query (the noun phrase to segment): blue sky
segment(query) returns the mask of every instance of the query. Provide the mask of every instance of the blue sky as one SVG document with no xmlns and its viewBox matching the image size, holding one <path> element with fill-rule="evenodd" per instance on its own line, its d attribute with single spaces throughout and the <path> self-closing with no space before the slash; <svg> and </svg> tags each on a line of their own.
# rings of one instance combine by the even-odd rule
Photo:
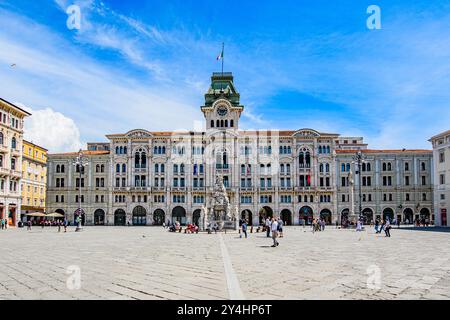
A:
<svg viewBox="0 0 450 320">
<path fill-rule="evenodd" d="M 225 70 L 234 72 L 236 85 L 246 108 L 239 126 L 246 129 L 293 129 L 308 128 L 354 136 L 364 136 L 371 148 L 430 148 L 428 137 L 450 128 L 450 3 L 446 1 L 355 1 L 240 1 L 190 1 L 2 0 L 0 6 L 0 96 L 31 109 L 33 115 L 27 122 L 26 138 L 48 147 L 51 152 L 72 150 L 89 141 L 105 141 L 104 134 L 124 132 L 136 128 L 151 130 L 193 129 L 203 118 L 199 108 L 209 84 L 211 72 L 220 70 L 220 64 L 215 59 L 225 41 Z M 382 30 L 370 30 L 366 27 L 367 7 L 373 3 L 381 8 Z M 73 4 L 80 5 L 82 17 L 80 30 L 68 30 L 66 8 Z"/>
</svg>

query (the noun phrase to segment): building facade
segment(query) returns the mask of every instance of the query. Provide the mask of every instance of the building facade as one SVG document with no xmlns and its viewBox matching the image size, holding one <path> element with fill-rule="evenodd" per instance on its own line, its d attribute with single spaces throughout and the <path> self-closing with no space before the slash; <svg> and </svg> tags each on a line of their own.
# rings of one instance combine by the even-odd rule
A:
<svg viewBox="0 0 450 320">
<path fill-rule="evenodd" d="M 447 220 L 450 213 L 450 130 L 432 137 L 429 141 L 432 143 L 433 148 L 434 168 L 434 197 L 436 221 L 436 225 L 441 226 L 449 226 L 448 220 Z"/>
<path fill-rule="evenodd" d="M 159 225 L 166 221 L 175 221 L 200 223 L 207 205 L 211 200 L 216 176 L 221 176 L 231 203 L 235 209 L 235 216 L 247 219 L 252 225 L 258 225 L 267 216 L 280 216 L 288 224 L 310 223 L 312 218 L 322 216 L 330 223 L 342 221 L 342 212 L 346 219 L 355 219 L 357 213 L 351 210 L 349 204 L 340 201 L 342 195 L 351 191 L 339 183 L 346 172 L 341 172 L 341 163 L 351 163 L 350 159 L 359 149 L 371 154 L 374 168 L 385 159 L 393 164 L 410 157 L 412 167 L 419 157 L 431 165 L 431 151 L 405 151 L 401 156 L 395 151 L 378 151 L 374 153 L 368 149 L 362 137 L 342 137 L 338 134 L 321 132 L 311 129 L 272 131 L 251 131 L 239 130 L 239 121 L 244 108 L 240 103 L 240 95 L 235 88 L 232 73 L 214 73 L 211 79 L 211 85 L 205 96 L 205 104 L 201 108 L 205 118 L 206 130 L 202 132 L 191 131 L 155 132 L 139 129 L 120 134 L 108 134 L 106 143 L 90 143 L 84 153 L 89 162 L 83 173 L 71 164 L 76 153 L 49 155 L 48 170 L 48 210 L 62 212 L 72 220 L 81 200 L 86 224 L 132 225 Z M 373 200 L 370 207 L 373 211 L 373 216 L 382 215 L 387 205 L 392 205 L 394 213 L 399 214 L 400 200 L 383 202 L 383 198 L 378 196 L 385 189 L 374 182 L 383 180 L 381 171 L 374 171 Z M 413 182 L 415 178 L 411 178 L 410 192 L 416 194 L 421 192 L 422 186 Z M 421 208 L 414 208 L 413 212 L 426 207 L 431 212 L 431 196 L 428 192 L 429 202 L 424 202 Z M 428 169 L 427 186 L 423 186 L 424 190 L 430 188 L 431 173 Z M 397 196 L 397 184 L 389 190 Z M 400 169 L 394 172 L 400 176 Z"/>
<path fill-rule="evenodd" d="M 20 218 L 21 206 L 21 193 L 20 189 L 22 177 L 22 156 L 23 130 L 24 118 L 31 115 L 31 114 L 17 106 L 7 101 L 0 98 L 0 219 L 8 219 L 9 226 L 16 226 Z"/>
<path fill-rule="evenodd" d="M 45 212 L 46 196 L 47 170 L 47 149 L 44 148 L 23 139 L 22 177 L 21 186 L 22 193 L 21 220 L 23 221 L 27 220 L 25 214 L 33 212 Z"/>
<path fill-rule="evenodd" d="M 342 217 L 359 215 L 360 206 L 363 218 L 368 223 L 374 219 L 392 220 L 397 219 L 404 223 L 412 223 L 418 220 L 428 220 L 431 224 L 435 219 L 433 209 L 433 169 L 432 152 L 425 150 L 374 150 L 366 149 L 362 151 L 363 160 L 361 164 L 361 175 L 356 174 L 358 167 L 354 158 L 354 151 L 348 150 L 337 150 L 337 165 L 339 173 L 339 178 L 337 182 L 337 211 Z"/>
</svg>

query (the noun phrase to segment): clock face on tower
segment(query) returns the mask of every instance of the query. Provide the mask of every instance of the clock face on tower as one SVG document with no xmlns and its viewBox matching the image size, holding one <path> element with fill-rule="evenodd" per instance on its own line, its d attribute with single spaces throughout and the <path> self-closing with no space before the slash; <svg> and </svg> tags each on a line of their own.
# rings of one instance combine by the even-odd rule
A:
<svg viewBox="0 0 450 320">
<path fill-rule="evenodd" d="M 225 106 L 219 106 L 217 109 L 217 114 L 222 117 L 227 115 L 228 113 L 228 108 Z"/>
</svg>

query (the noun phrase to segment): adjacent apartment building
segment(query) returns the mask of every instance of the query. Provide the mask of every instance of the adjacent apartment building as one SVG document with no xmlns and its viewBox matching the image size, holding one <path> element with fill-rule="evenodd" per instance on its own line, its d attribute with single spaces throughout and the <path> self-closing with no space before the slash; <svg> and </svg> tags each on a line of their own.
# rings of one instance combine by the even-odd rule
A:
<svg viewBox="0 0 450 320">
<path fill-rule="evenodd" d="M 433 137 L 429 140 L 432 144 L 433 148 L 434 166 L 434 198 L 436 221 L 436 225 L 441 226 L 448 226 L 449 224 L 447 220 L 450 212 L 450 130 L 446 131 Z"/>
<path fill-rule="evenodd" d="M 8 219 L 9 226 L 16 226 L 20 218 L 21 206 L 21 193 L 20 189 L 22 177 L 22 154 L 23 136 L 24 118 L 32 114 L 15 105 L 5 100 L 0 98 L 0 219 Z"/>
<path fill-rule="evenodd" d="M 22 180 L 22 203 L 21 212 L 22 216 L 20 218 L 23 222 L 25 219 L 25 214 L 33 212 L 45 212 L 46 196 L 47 163 L 47 149 L 25 140 L 23 141 Z"/>
</svg>

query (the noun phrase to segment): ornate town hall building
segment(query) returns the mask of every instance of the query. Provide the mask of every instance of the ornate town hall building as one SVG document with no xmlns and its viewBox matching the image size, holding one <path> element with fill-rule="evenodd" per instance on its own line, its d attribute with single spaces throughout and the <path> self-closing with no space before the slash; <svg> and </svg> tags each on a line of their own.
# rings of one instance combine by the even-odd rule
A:
<svg viewBox="0 0 450 320">
<path fill-rule="evenodd" d="M 280 216 L 288 224 L 309 223 L 313 217 L 322 217 L 329 223 L 355 219 L 359 213 L 359 200 L 366 222 L 382 216 L 411 221 L 420 217 L 433 220 L 432 195 L 432 152 L 427 150 L 369 150 L 361 137 L 342 137 L 338 134 L 319 132 L 312 129 L 277 131 L 251 131 L 239 130 L 239 120 L 244 109 L 230 73 L 213 73 L 211 85 L 205 96 L 205 104 L 201 107 L 206 123 L 206 132 L 152 132 L 144 130 L 133 130 L 127 133 L 106 135 L 110 142 L 88 144 L 88 150 L 83 152 L 89 164 L 84 168 L 72 164 L 78 152 L 48 155 L 48 178 L 47 211 L 64 213 L 72 222 L 80 201 L 86 224 L 107 225 L 160 225 L 165 221 L 173 221 L 201 223 L 212 201 L 217 176 L 224 185 L 233 216 L 246 218 L 255 226 L 267 216 Z M 364 156 L 359 176 L 354 157 L 359 149 Z"/>
</svg>

